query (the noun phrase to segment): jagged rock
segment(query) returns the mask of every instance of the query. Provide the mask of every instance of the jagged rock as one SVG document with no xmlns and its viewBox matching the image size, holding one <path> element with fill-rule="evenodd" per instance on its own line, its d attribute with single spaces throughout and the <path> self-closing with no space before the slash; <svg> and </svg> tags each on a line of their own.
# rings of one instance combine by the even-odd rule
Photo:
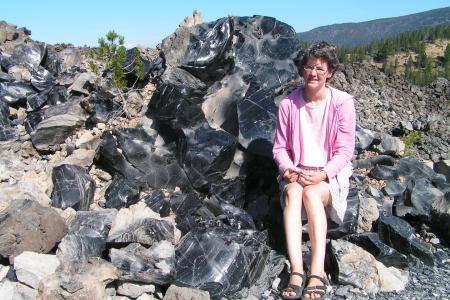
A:
<svg viewBox="0 0 450 300">
<path fill-rule="evenodd" d="M 346 236 L 341 238 L 352 243 L 362 248 L 374 256 L 376 260 L 384 264 L 385 266 L 390 267 L 392 266 L 399 269 L 407 269 L 409 265 L 408 264 L 408 258 L 404 255 L 398 252 L 394 249 L 381 242 L 378 234 L 374 232 L 363 232 L 365 233 L 354 234 Z"/>
<path fill-rule="evenodd" d="M 405 190 L 399 200 L 395 203 L 396 213 L 397 216 L 402 217 L 408 214 L 414 216 L 418 216 L 426 220 L 430 220 L 430 213 L 433 202 L 438 201 L 444 198 L 443 193 L 426 180 L 420 179 L 414 180 L 413 178 L 408 184 Z"/>
<path fill-rule="evenodd" d="M 64 49 L 58 53 L 59 56 L 67 69 L 75 68 L 79 68 L 81 65 L 81 56 L 79 52 L 76 48 L 70 48 L 70 47 Z"/>
<path fill-rule="evenodd" d="M 115 114 L 121 115 L 119 112 L 122 107 L 122 105 L 115 100 L 103 97 L 97 93 L 93 93 L 89 98 L 89 108 L 91 112 L 90 121 L 97 123 L 108 123 L 112 117 L 113 118 Z"/>
<path fill-rule="evenodd" d="M 413 255 L 421 260 L 427 265 L 434 266 L 433 250 L 431 245 L 426 243 L 415 236 L 415 230 L 405 221 L 397 217 L 393 216 L 388 217 L 382 216 L 379 223 L 378 230 L 380 236 L 380 240 L 387 245 L 408 256 Z"/>
<path fill-rule="evenodd" d="M 62 62 L 59 56 L 55 53 L 48 49 L 47 51 L 47 55 L 43 67 L 47 70 L 55 77 L 56 77 L 65 70 L 65 67 Z"/>
<path fill-rule="evenodd" d="M 47 52 L 47 45 L 45 44 L 36 45 L 24 44 L 20 44 L 15 47 L 13 53 L 11 57 L 13 61 L 14 65 L 20 65 L 24 66 L 31 72 L 39 66 L 42 62 Z"/>
<path fill-rule="evenodd" d="M 47 101 L 49 105 L 56 105 L 58 104 L 67 102 L 68 99 L 67 90 L 65 87 L 61 86 L 54 86 L 50 91 L 47 96 Z"/>
<path fill-rule="evenodd" d="M 232 204 L 237 207 L 242 208 L 244 204 L 245 200 L 245 186 L 244 177 L 236 177 L 234 178 L 225 178 L 222 180 L 211 184 L 210 189 L 210 193 L 212 194 L 221 202 Z"/>
<path fill-rule="evenodd" d="M 143 174 L 139 170 L 135 168 L 127 162 L 123 155 L 118 151 L 117 146 L 115 140 L 113 136 L 110 131 L 105 131 L 102 136 L 103 141 L 99 145 L 97 149 L 95 158 L 94 162 L 103 166 L 112 174 L 114 174 L 117 172 L 124 176 L 128 181 L 133 182 L 136 186 L 140 186 L 144 189 L 148 188 L 146 181 Z"/>
<path fill-rule="evenodd" d="M 33 252 L 26 251 L 14 258 L 14 268 L 18 281 L 27 285 L 37 290 L 40 280 L 54 273 L 56 269 L 60 264 L 59 259 L 54 255 L 40 254 Z"/>
<path fill-rule="evenodd" d="M 202 15 L 196 8 L 193 13 L 193 17 L 187 16 L 185 18 L 180 24 L 179 27 L 192 27 L 196 25 L 201 24 L 202 19 Z"/>
<path fill-rule="evenodd" d="M 65 164 L 55 167 L 52 174 L 52 179 L 54 186 L 52 197 L 52 205 L 64 209 L 71 207 L 76 210 L 85 211 L 89 210 L 89 206 L 93 203 L 93 199 L 96 183 L 90 176 L 88 171 L 85 168 L 74 165 Z"/>
<path fill-rule="evenodd" d="M 434 171 L 437 173 L 443 174 L 446 178 L 448 183 L 449 181 L 450 183 L 450 160 L 443 160 L 434 164 Z"/>
<path fill-rule="evenodd" d="M 202 204 L 199 199 L 198 195 L 194 193 L 183 194 L 182 192 L 176 191 L 171 195 L 170 200 L 170 205 L 172 210 L 177 216 L 177 217 L 181 219 L 188 214 L 193 214 L 198 208 L 202 206 Z"/>
<path fill-rule="evenodd" d="M 147 293 L 153 294 L 155 291 L 155 287 L 156 286 L 147 284 L 137 283 L 120 282 L 118 285 L 117 289 L 117 293 L 120 295 L 126 296 L 135 299 L 142 295 L 142 294 Z"/>
<path fill-rule="evenodd" d="M 358 152 L 361 152 L 366 149 L 374 143 L 380 142 L 380 138 L 377 133 L 374 133 L 370 130 L 362 125 L 358 123 L 357 122 L 356 128 L 355 137 L 355 147 Z"/>
<path fill-rule="evenodd" d="M 394 137 L 388 134 L 384 134 L 382 138 L 381 144 L 377 145 L 374 149 L 376 151 L 382 154 L 401 156 L 403 155 L 405 150 L 405 146 L 404 142 L 399 139 L 401 138 L 395 137 Z"/>
<path fill-rule="evenodd" d="M 137 203 L 139 200 L 140 191 L 139 187 L 134 186 L 136 184 L 125 179 L 121 174 L 117 173 L 114 175 L 112 183 L 108 187 L 105 193 L 106 205 L 107 208 L 115 208 L 119 209 L 123 207 L 128 207 L 133 204 Z"/>
<path fill-rule="evenodd" d="M 15 82 L 24 82 L 29 83 L 31 79 L 31 73 L 26 67 L 17 65 L 15 65 L 8 68 L 8 74 L 13 77 Z"/>
<path fill-rule="evenodd" d="M 113 265 L 106 261 L 96 258 L 90 258 L 87 262 L 83 261 L 77 262 L 64 263 L 59 266 L 54 274 L 41 280 L 39 287 L 39 296 L 43 299 L 53 299 L 59 297 L 69 300 L 84 299 L 105 299 L 105 285 L 119 278 L 117 272 Z"/>
<path fill-rule="evenodd" d="M 57 79 L 57 82 L 58 84 L 67 88 L 71 87 L 75 82 L 78 77 L 79 74 L 75 72 L 71 71 L 67 71 L 60 74 L 59 75 Z"/>
<path fill-rule="evenodd" d="M 80 128 L 86 121 L 86 114 L 80 106 L 78 101 L 71 101 L 60 105 L 48 107 L 47 109 L 28 114 L 25 124 L 28 133 L 30 134 L 33 144 L 38 151 L 56 151 L 61 149 L 61 145 L 67 137 L 72 135 L 76 129 Z"/>
<path fill-rule="evenodd" d="M 448 192 L 445 197 L 440 198 L 435 201 L 431 207 L 431 226 L 437 231 L 441 233 L 448 243 L 450 240 L 450 192 Z"/>
<path fill-rule="evenodd" d="M 17 103 L 21 101 L 24 102 L 28 97 L 37 93 L 34 89 L 27 84 L 22 82 L 12 83 L 6 82 L 2 82 L 0 85 L 0 100 L 10 105 Z"/>
<path fill-rule="evenodd" d="M 157 190 L 150 194 L 149 194 L 142 199 L 147 205 L 150 209 L 157 213 L 158 213 L 163 217 L 169 216 L 170 212 L 170 199 L 165 197 L 164 193 L 160 190 Z"/>
<path fill-rule="evenodd" d="M 34 94 L 27 98 L 27 110 L 28 112 L 37 110 L 38 109 L 42 107 L 47 103 L 48 97 L 48 90 L 46 91 L 44 91 L 38 94 Z"/>
<path fill-rule="evenodd" d="M 95 91 L 94 86 L 95 82 L 94 77 L 91 73 L 82 73 L 77 76 L 77 77 L 75 81 L 68 89 L 69 92 L 73 91 L 76 92 L 80 93 L 86 96 L 89 96 L 90 92 Z"/>
<path fill-rule="evenodd" d="M 397 180 L 388 180 L 386 183 L 386 187 L 385 185 L 382 189 L 383 194 L 387 195 L 388 196 L 400 196 L 405 190 L 405 186 L 404 186 Z"/>
<path fill-rule="evenodd" d="M 437 174 L 433 170 L 433 169 L 428 166 L 424 163 L 410 157 L 402 157 L 399 161 L 395 166 L 396 171 L 400 177 L 404 178 L 404 181 L 409 181 L 411 178 L 416 180 L 421 179 L 427 180 L 431 183 L 435 177 L 436 178 Z"/>
<path fill-rule="evenodd" d="M 135 51 L 140 51 L 135 47 L 130 49 L 126 50 L 126 59 L 122 64 L 121 66 L 123 70 L 127 73 L 127 76 L 134 75 L 133 82 L 136 80 L 137 75 L 134 69 L 137 64 L 134 57 L 135 55 Z M 150 71 L 150 62 L 139 55 L 139 60 L 144 64 L 144 68 L 143 73 L 144 77 L 147 77 Z"/>
<path fill-rule="evenodd" d="M 450 183 L 448 182 L 443 174 L 437 174 L 437 177 L 432 180 L 433 185 L 438 189 L 444 194 L 448 193 L 450 190 Z"/>
<path fill-rule="evenodd" d="M 149 186 L 158 189 L 163 188 L 173 190 L 177 187 L 187 192 L 193 189 L 185 173 L 176 161 L 169 156 L 167 158 L 156 154 L 155 143 L 155 139 L 142 129 L 130 129 L 114 130 L 113 133 L 117 138 L 118 144 L 127 160 L 144 174 Z"/>
<path fill-rule="evenodd" d="M 41 92 L 45 90 L 50 90 L 55 84 L 56 86 L 56 78 L 48 71 L 39 65 L 38 67 L 34 69 L 30 81 L 34 88 Z"/>
<path fill-rule="evenodd" d="M 370 158 L 358 160 L 354 161 L 353 164 L 355 168 L 364 168 L 369 169 L 374 166 L 379 165 L 394 166 L 395 160 L 393 157 L 386 155 L 377 155 L 375 156 Z"/>
<path fill-rule="evenodd" d="M 177 266 L 177 276 L 174 284 L 180 284 L 208 291 L 212 299 L 219 299 L 223 296 L 231 296 L 246 287 L 250 287 L 258 284 L 261 289 L 253 289 L 255 295 L 260 295 L 265 291 L 264 287 L 269 287 L 273 280 L 281 271 L 285 260 L 279 255 L 274 254 L 270 248 L 264 244 L 264 233 L 252 231 L 247 232 L 221 228 L 211 228 L 206 230 L 190 231 L 177 246 L 176 254 L 178 259 Z"/>
<path fill-rule="evenodd" d="M 130 93 L 127 96 L 127 109 L 129 113 L 132 117 L 137 117 L 140 112 L 141 111 L 144 104 L 143 98 L 141 94 L 135 91 Z"/>
<path fill-rule="evenodd" d="M 14 76 L 11 75 L 0 70 L 0 82 L 13 82 L 15 80 Z"/>
<path fill-rule="evenodd" d="M 248 229 L 252 230 L 256 230 L 256 227 L 251 216 L 244 210 L 227 203 L 221 203 L 220 206 L 223 212 L 226 216 L 231 227 L 236 228 L 240 230 L 244 230 Z"/>
<path fill-rule="evenodd" d="M 50 208 L 43 207 L 35 201 L 29 200 L 15 200 L 6 208 L 0 212 L 0 218 L 2 221 L 0 224 L 0 255 L 4 257 L 9 257 L 11 262 L 13 258 L 25 251 L 31 251 L 39 253 L 47 253 L 67 234 L 67 227 L 63 219 L 59 216 L 57 212 Z"/>
<path fill-rule="evenodd" d="M 397 170 L 395 167 L 381 165 L 377 165 L 370 171 L 369 176 L 378 180 L 397 180 L 399 177 Z"/>
<path fill-rule="evenodd" d="M 222 178 L 224 174 L 229 167 L 233 159 L 235 150 L 237 146 L 237 139 L 223 131 L 212 129 L 206 122 L 198 126 L 183 129 L 183 134 L 180 138 L 180 148 L 184 150 L 181 161 L 184 169 L 189 179 L 194 187 L 200 189 L 204 187 L 209 183 L 215 182 Z"/>
<path fill-rule="evenodd" d="M 0 283 L 0 295 L 2 296 L 2 300 L 35 300 L 38 294 L 38 291 L 27 286 L 19 283 L 17 282 L 12 282 L 8 280 L 5 281 L 1 282 Z"/>
<path fill-rule="evenodd" d="M 379 291 L 400 291 L 405 289 L 406 283 L 403 283 L 402 278 L 398 278 L 396 275 L 400 276 L 398 270 L 390 273 L 387 268 L 381 263 L 376 261 L 372 255 L 361 248 L 349 242 L 342 240 L 335 241 L 333 240 L 327 244 L 327 251 L 330 255 L 332 268 L 331 275 L 334 281 L 339 284 L 345 285 L 349 284 L 364 290 L 366 293 L 375 293 Z M 394 282 L 394 278 L 398 280 Z"/>
<path fill-rule="evenodd" d="M 167 300 L 188 299 L 200 299 L 207 300 L 211 299 L 208 291 L 204 291 L 193 288 L 178 286 L 174 284 L 170 285 L 164 296 L 163 300 Z"/>
<path fill-rule="evenodd" d="M 170 217 L 163 218 L 158 214 L 153 211 L 143 203 L 141 202 L 131 206 L 127 209 L 121 209 L 115 217 L 107 238 L 108 243 L 124 243 L 137 242 L 149 246 L 157 242 L 164 240 L 175 243 L 177 242 L 180 236 L 180 232 L 175 228 L 174 220 Z"/>
<path fill-rule="evenodd" d="M 372 198 L 363 198 L 363 199 L 360 203 L 358 221 L 358 227 L 357 231 L 360 232 L 371 231 L 372 227 L 372 223 L 378 219 L 379 217 L 378 204 L 376 200 Z"/>
<path fill-rule="evenodd" d="M 65 160 L 61 161 L 61 164 L 66 164 L 77 165 L 77 166 L 89 169 L 93 164 L 93 162 L 95 155 L 95 150 L 77 149 L 76 148 Z M 98 143 L 100 143 L 100 141 L 98 138 Z"/>
<path fill-rule="evenodd" d="M 10 114 L 10 110 L 7 104 L 4 102 L 0 100 L 0 141 L 6 141 L 15 139 L 18 137 L 18 133 L 16 128 L 12 127 L 12 125 L 9 119 Z"/>
<path fill-rule="evenodd" d="M 124 248 L 110 250 L 110 259 L 112 263 L 119 271 L 119 279 L 125 281 L 135 281 L 145 283 L 150 283 L 162 285 L 169 285 L 174 279 L 176 274 L 175 263 L 176 265 L 175 254 L 175 248 L 169 241 L 160 241 L 147 249 L 138 243 L 133 243 Z"/>
<path fill-rule="evenodd" d="M 102 254 L 106 247 L 106 238 L 97 231 L 93 230 L 89 228 L 84 227 L 79 230 L 75 232 L 64 237 L 58 246 L 56 254 L 60 261 L 65 262 L 72 262 L 85 261 L 92 257 L 96 257 L 100 258 Z"/>
</svg>

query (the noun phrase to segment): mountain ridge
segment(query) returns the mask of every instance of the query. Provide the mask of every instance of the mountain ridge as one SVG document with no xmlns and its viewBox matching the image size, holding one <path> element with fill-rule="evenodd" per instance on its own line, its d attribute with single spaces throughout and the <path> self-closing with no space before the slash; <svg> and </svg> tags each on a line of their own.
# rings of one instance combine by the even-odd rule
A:
<svg viewBox="0 0 450 300">
<path fill-rule="evenodd" d="M 434 27 L 438 25 L 450 26 L 450 7 L 446 7 L 423 12 L 397 17 L 380 19 L 356 23 L 346 23 L 336 24 L 318 27 L 306 32 L 297 33 L 299 40 L 303 42 L 314 43 L 323 40 L 327 41 L 340 47 L 344 46 L 352 48 L 360 44 L 368 44 L 374 40 L 379 40 L 386 37 L 410 30 L 415 30 L 428 27 Z"/>
</svg>

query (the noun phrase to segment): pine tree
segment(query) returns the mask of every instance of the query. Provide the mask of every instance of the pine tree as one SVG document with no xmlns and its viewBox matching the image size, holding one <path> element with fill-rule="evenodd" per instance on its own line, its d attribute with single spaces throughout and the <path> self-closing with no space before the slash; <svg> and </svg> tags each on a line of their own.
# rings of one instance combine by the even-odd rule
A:
<svg viewBox="0 0 450 300">
<path fill-rule="evenodd" d="M 119 35 L 113 30 L 106 33 L 106 41 L 103 37 L 98 39 L 99 46 L 97 49 L 97 56 L 92 49 L 88 51 L 88 55 L 91 59 L 88 63 L 91 70 L 95 73 L 99 72 L 99 67 L 93 59 L 101 62 L 105 65 L 105 69 L 109 69 L 112 71 L 111 75 L 106 78 L 109 83 L 116 88 L 123 104 L 121 111 L 115 112 L 115 117 L 119 116 L 125 113 L 128 119 L 130 116 L 126 106 L 126 100 L 123 91 L 127 86 L 126 74 L 123 69 L 123 65 L 127 57 L 126 51 L 124 47 L 124 37 Z M 133 56 L 133 60 L 131 64 L 135 64 L 134 71 L 137 78 L 131 89 L 132 89 L 138 80 L 142 80 L 144 76 L 144 71 L 145 65 L 140 59 L 139 52 L 136 48 Z"/>
</svg>

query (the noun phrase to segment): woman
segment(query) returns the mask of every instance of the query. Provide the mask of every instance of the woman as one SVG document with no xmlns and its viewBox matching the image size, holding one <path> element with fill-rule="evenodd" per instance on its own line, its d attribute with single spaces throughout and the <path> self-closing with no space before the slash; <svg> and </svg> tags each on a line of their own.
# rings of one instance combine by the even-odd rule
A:
<svg viewBox="0 0 450 300">
<path fill-rule="evenodd" d="M 342 223 L 347 205 L 346 200 L 349 188 L 349 179 L 352 171 L 349 163 L 354 151 L 356 119 L 353 99 L 351 95 L 328 86 L 327 81 L 334 75 L 339 63 L 334 46 L 323 41 L 308 48 L 299 65 L 299 70 L 304 79 L 305 86 L 294 91 L 280 103 L 277 124 L 277 132 L 273 150 L 274 159 L 278 166 L 280 175 L 281 202 L 283 209 L 285 232 L 291 268 L 289 286 L 281 292 L 283 299 L 321 299 L 325 295 L 326 285 L 324 266 L 327 226 L 327 216 L 337 223 Z M 308 228 L 311 245 L 311 273 L 306 287 L 306 277 L 304 273 L 301 242 L 302 236 L 302 219 L 308 219 Z"/>
</svg>

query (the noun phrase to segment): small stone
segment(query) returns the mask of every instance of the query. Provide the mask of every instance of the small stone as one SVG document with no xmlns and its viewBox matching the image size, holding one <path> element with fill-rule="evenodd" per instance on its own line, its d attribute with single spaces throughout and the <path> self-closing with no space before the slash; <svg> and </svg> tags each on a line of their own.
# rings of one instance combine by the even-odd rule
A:
<svg viewBox="0 0 450 300">
<path fill-rule="evenodd" d="M 342 297 L 343 297 L 347 294 L 348 290 L 348 288 L 344 286 L 345 287 L 340 287 L 336 290 L 335 295 Z"/>
</svg>

